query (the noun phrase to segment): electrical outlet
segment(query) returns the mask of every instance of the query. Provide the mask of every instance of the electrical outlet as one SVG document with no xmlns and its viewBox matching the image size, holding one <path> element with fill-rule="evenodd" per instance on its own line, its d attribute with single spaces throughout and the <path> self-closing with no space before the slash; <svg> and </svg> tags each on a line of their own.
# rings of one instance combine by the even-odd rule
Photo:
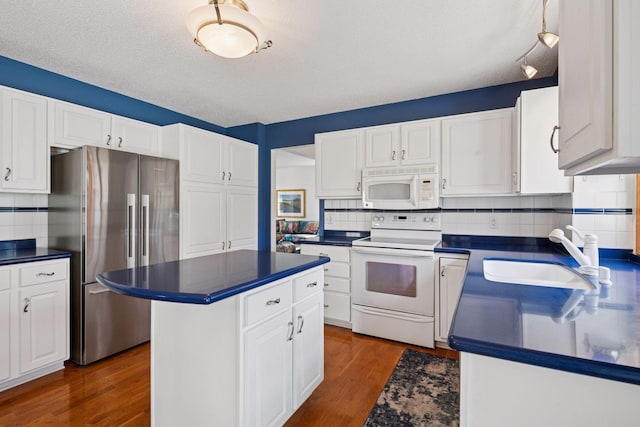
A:
<svg viewBox="0 0 640 427">
<path fill-rule="evenodd" d="M 495 217 L 491 217 L 490 222 L 490 228 L 493 229 L 497 229 L 498 227 L 498 223 L 496 217 L 494 216 Z"/>
</svg>

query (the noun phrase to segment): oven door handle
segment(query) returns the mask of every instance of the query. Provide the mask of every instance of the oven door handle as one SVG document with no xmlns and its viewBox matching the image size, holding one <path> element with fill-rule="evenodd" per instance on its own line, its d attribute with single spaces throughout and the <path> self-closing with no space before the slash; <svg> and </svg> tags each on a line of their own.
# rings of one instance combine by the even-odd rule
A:
<svg viewBox="0 0 640 427">
<path fill-rule="evenodd" d="M 374 247 L 352 247 L 352 251 L 357 253 L 393 256 L 412 257 L 431 258 L 435 257 L 433 251 L 425 250 L 417 250 L 380 248 Z"/>
<path fill-rule="evenodd" d="M 420 315 L 416 315 L 408 313 L 393 313 L 387 310 L 377 310 L 373 308 L 352 304 L 352 310 L 354 310 L 362 313 L 385 317 L 407 321 L 411 321 L 421 323 L 429 323 L 434 321 L 433 316 Z"/>
</svg>

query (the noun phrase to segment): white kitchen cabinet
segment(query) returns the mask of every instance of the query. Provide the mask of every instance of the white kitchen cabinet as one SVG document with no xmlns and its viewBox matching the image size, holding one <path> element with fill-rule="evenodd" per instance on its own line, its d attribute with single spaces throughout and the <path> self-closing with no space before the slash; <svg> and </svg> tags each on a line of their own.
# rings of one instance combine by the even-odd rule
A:
<svg viewBox="0 0 640 427">
<path fill-rule="evenodd" d="M 153 377 L 151 399 L 151 423 L 157 427 L 181 425 L 260 426 L 281 426 L 324 379 L 324 351 L 322 265 L 207 305 L 152 301 L 151 373 Z M 176 405 L 167 405 L 166 401 L 174 401 L 176 396 L 189 396 Z"/>
<path fill-rule="evenodd" d="M 204 130 L 180 124 L 163 127 L 162 136 L 163 145 L 171 143 L 180 145 L 180 157 L 182 170 L 182 179 L 189 181 L 196 182 L 257 188 L 258 174 L 258 146 L 254 144 Z"/>
<path fill-rule="evenodd" d="M 596 0 L 564 0 L 559 3 L 559 32 L 562 40 L 559 46 L 559 150 L 558 166 L 570 175 L 593 174 L 624 174 L 640 172 L 640 123 L 637 119 L 640 115 L 640 85 L 638 81 L 640 54 L 640 29 L 637 24 L 640 20 L 640 4 L 633 0 L 616 0 L 612 1 Z"/>
<path fill-rule="evenodd" d="M 11 361 L 12 356 L 11 351 L 11 338 L 12 326 L 14 315 L 14 310 L 11 303 L 11 292 L 9 288 L 11 282 L 3 280 L 0 284 L 0 384 L 9 379 L 11 375 L 12 366 Z M 3 279 L 8 275 L 9 279 L 11 272 L 7 269 L 2 269 L 0 273 Z"/>
<path fill-rule="evenodd" d="M 318 268 L 311 271 L 302 273 L 291 280 L 286 279 L 258 292 L 248 294 L 244 299 L 246 310 L 244 317 L 249 328 L 244 332 L 245 361 L 244 406 L 243 426 L 278 426 L 283 424 L 289 417 L 311 394 L 324 378 L 324 368 L 322 271 Z"/>
<path fill-rule="evenodd" d="M 69 358 L 70 315 L 69 288 L 69 258 L 8 265 L 0 270 L 0 391 L 64 368 L 63 362 Z"/>
<path fill-rule="evenodd" d="M 442 119 L 442 172 L 441 195 L 446 196 L 496 194 L 509 194 L 511 190 L 512 174 L 511 168 L 512 164 L 512 136 L 511 125 L 513 108 L 502 109 L 447 117 Z"/>
<path fill-rule="evenodd" d="M 315 134 L 316 187 L 316 197 L 327 199 L 361 198 L 361 177 L 363 162 L 363 149 L 364 129 L 359 129 Z"/>
<path fill-rule="evenodd" d="M 162 133 L 163 146 L 167 140 L 180 147 L 181 181 L 181 258 L 209 255 L 229 250 L 257 248 L 257 169 L 257 155 L 258 149 L 256 145 L 181 124 L 165 126 Z"/>
<path fill-rule="evenodd" d="M 553 128 L 558 122 L 558 87 L 554 86 L 534 90 L 522 91 L 516 103 L 516 108 L 513 117 L 514 140 L 515 144 L 513 172 L 513 192 L 524 194 L 546 194 L 571 193 L 573 189 L 573 178 L 565 175 L 557 166 L 558 160 L 550 145 L 550 138 Z"/>
<path fill-rule="evenodd" d="M 292 329 L 291 320 L 291 306 L 279 314 L 249 330 L 245 334 L 245 384 L 244 388 L 245 398 L 245 426 L 278 426 L 283 424 L 293 411 L 293 389 L 291 385 L 293 381 L 293 363 L 292 340 L 287 338 Z"/>
<path fill-rule="evenodd" d="M 365 139 L 364 152 L 365 156 L 364 167 L 382 167 L 433 163 L 438 164 L 440 160 L 440 119 L 424 120 L 388 125 L 365 128 Z"/>
<path fill-rule="evenodd" d="M 182 218 L 188 218 L 181 221 L 181 258 L 209 255 L 225 251 L 243 249 L 257 249 L 257 190 L 238 188 L 227 188 L 215 185 L 211 186 L 199 184 L 185 183 L 182 187 L 181 206 Z"/>
<path fill-rule="evenodd" d="M 68 352 L 67 311 L 69 310 L 68 295 L 69 281 L 58 281 L 56 282 L 21 288 L 19 294 L 19 298 L 21 305 L 19 325 L 20 335 L 20 372 L 24 373 L 59 360 L 66 360 Z"/>
<path fill-rule="evenodd" d="M 159 128 L 155 125 L 111 114 L 101 111 L 57 100 L 51 100 L 49 106 L 49 131 L 50 145 L 63 148 L 74 148 L 85 145 L 95 146 L 155 156 L 161 155 Z"/>
<path fill-rule="evenodd" d="M 0 190 L 10 192 L 46 193 L 50 192 L 50 158 L 47 140 L 47 98 L 8 88 L 0 88 L 1 105 L 0 110 L 0 153 L 2 165 L 2 177 L 0 181 Z"/>
<path fill-rule="evenodd" d="M 439 256 L 439 275 L 437 279 L 437 287 L 439 294 L 438 300 L 439 304 L 437 335 L 439 341 L 447 342 L 449 331 L 453 317 L 463 285 L 466 271 L 467 263 L 466 257 L 454 258 L 451 256 Z"/>
<path fill-rule="evenodd" d="M 324 271 L 324 322 L 336 326 L 351 328 L 351 311 L 350 248 L 330 245 L 308 244 L 301 244 L 301 254 L 305 255 L 322 256 L 330 257 L 331 262 L 323 265 Z"/>
<path fill-rule="evenodd" d="M 223 187 L 211 186 L 181 182 L 181 218 L 189 217 L 188 220 L 181 220 L 181 246 L 180 250 L 181 258 L 187 258 L 215 254 L 223 251 L 222 243 L 226 241 L 226 193 Z"/>
</svg>

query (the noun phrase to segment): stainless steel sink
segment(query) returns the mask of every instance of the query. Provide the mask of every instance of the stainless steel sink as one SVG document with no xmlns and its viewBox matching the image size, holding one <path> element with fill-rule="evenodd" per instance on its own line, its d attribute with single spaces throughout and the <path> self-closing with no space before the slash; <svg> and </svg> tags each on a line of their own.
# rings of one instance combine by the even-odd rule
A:
<svg viewBox="0 0 640 427">
<path fill-rule="evenodd" d="M 576 271 L 562 264 L 532 261 L 493 259 L 483 259 L 483 265 L 484 277 L 488 280 L 496 282 L 562 288 L 591 290 L 596 289 L 596 285 L 584 276 Z"/>
</svg>

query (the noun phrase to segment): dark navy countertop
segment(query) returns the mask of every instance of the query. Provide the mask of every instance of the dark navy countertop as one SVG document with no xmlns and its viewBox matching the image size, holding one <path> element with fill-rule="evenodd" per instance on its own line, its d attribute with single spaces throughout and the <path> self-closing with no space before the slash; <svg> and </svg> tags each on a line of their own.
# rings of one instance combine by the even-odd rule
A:
<svg viewBox="0 0 640 427">
<path fill-rule="evenodd" d="M 103 273 L 97 275 L 97 282 L 121 294 L 136 297 L 164 301 L 199 304 L 209 304 L 325 263 L 331 260 L 327 257 L 323 257 L 265 251 L 240 250 L 219 254 L 152 265 L 148 266 Z"/>
<path fill-rule="evenodd" d="M 67 252 L 52 249 L 36 247 L 36 239 L 19 239 L 21 240 L 0 241 L 0 265 L 7 265 L 30 262 L 62 258 L 67 258 L 72 255 Z"/>
<path fill-rule="evenodd" d="M 449 334 L 449 343 L 452 348 L 462 351 L 640 385 L 640 265 L 630 251 L 600 250 L 600 265 L 611 269 L 612 287 L 601 287 L 597 292 L 492 282 L 483 277 L 483 259 L 495 258 L 557 262 L 575 268 L 579 266 L 558 244 L 548 243 L 541 239 L 533 239 L 525 241 L 492 239 L 485 241 L 470 239 L 444 239 L 437 252 L 469 253 L 469 260 L 465 280 Z M 575 309 L 568 310 L 577 302 Z"/>
</svg>

